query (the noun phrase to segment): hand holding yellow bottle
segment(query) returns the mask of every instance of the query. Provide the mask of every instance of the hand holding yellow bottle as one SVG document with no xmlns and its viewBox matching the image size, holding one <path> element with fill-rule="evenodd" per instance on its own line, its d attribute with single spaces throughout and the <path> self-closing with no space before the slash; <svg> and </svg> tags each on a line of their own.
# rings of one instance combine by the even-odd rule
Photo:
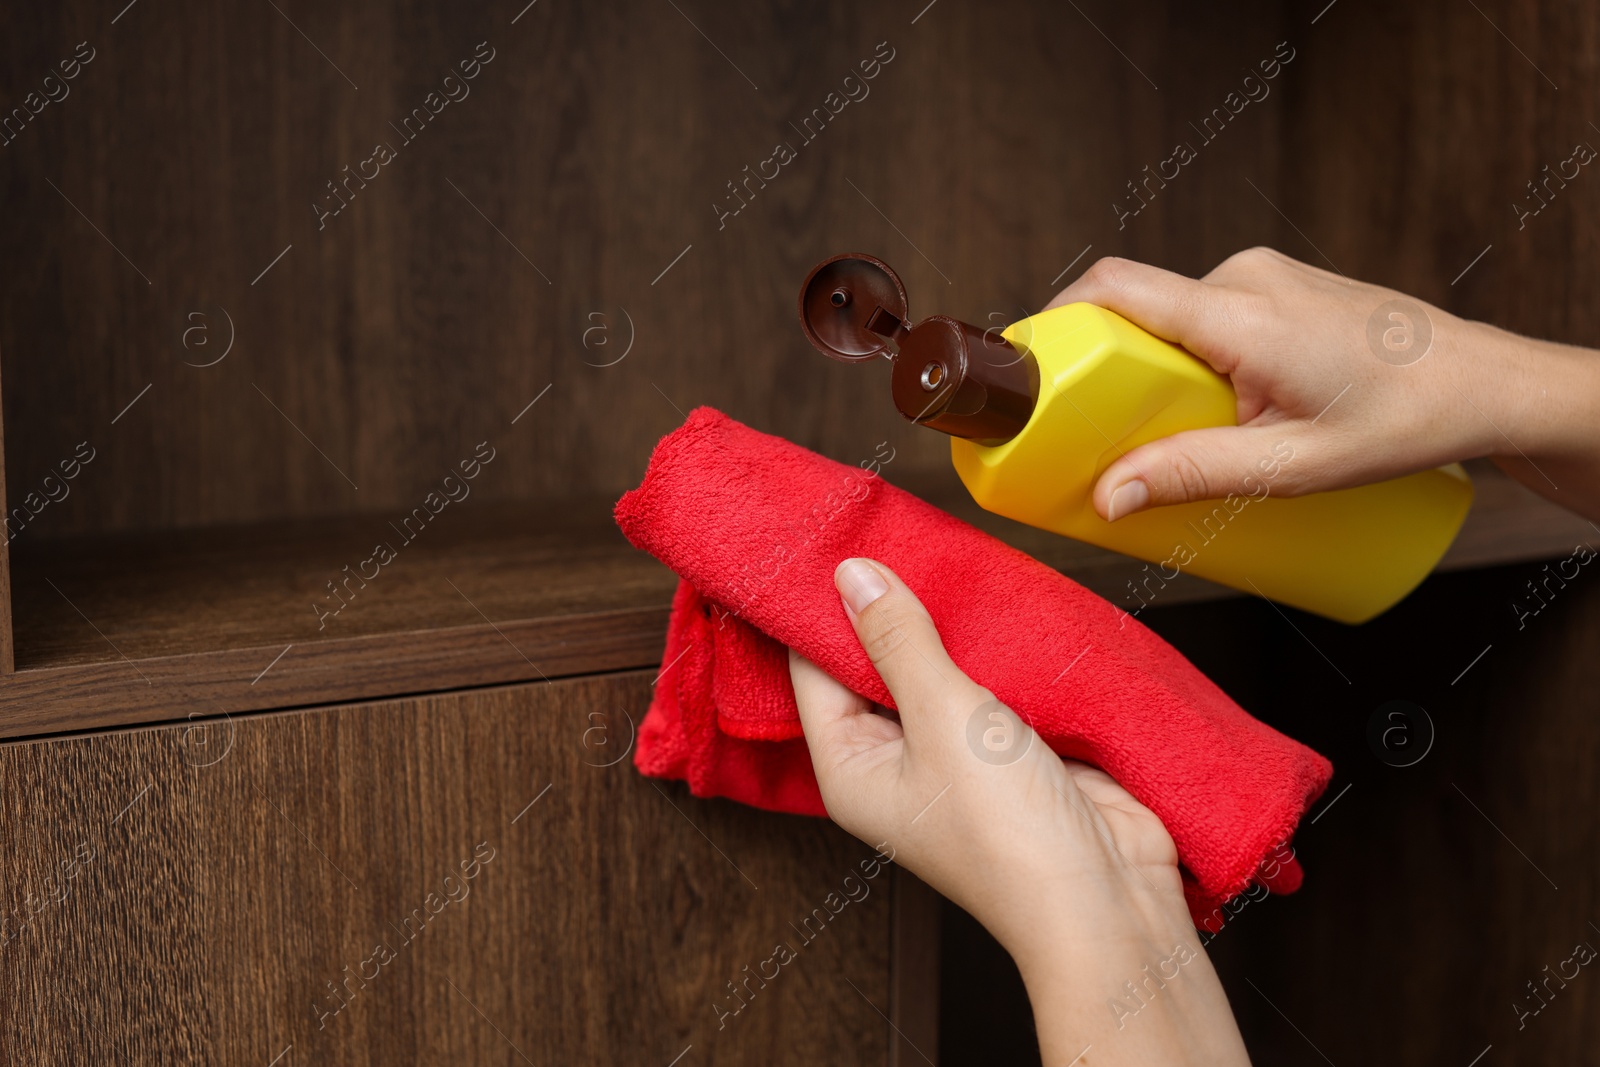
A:
<svg viewBox="0 0 1600 1067">
<path fill-rule="evenodd" d="M 801 315 L 813 343 L 837 359 L 874 360 L 895 342 L 894 402 L 908 418 L 951 435 L 955 466 L 976 500 L 988 510 L 1144 559 L 1143 596 L 1184 571 L 1347 622 L 1360 622 L 1390 607 L 1426 576 L 1449 545 L 1471 502 L 1471 485 L 1454 460 L 1487 455 L 1544 495 L 1592 515 L 1600 510 L 1600 443 L 1589 430 L 1600 414 L 1595 354 L 1519 338 L 1377 287 L 1356 283 L 1264 249 L 1251 249 L 1198 281 L 1122 260 L 1101 260 L 1047 309 L 1006 329 L 1004 341 L 941 315 L 910 327 L 898 277 L 872 257 L 840 256 L 816 268 L 801 295 Z M 1537 395 L 1545 417 L 1531 420 L 1523 413 Z"/>
</svg>

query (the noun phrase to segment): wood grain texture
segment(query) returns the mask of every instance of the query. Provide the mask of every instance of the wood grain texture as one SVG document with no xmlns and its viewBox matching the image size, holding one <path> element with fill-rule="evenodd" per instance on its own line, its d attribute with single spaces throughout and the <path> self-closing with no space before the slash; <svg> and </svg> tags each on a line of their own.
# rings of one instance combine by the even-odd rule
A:
<svg viewBox="0 0 1600 1067">
<path fill-rule="evenodd" d="M 75 1 L 0 15 L 0 100 L 15 101 L 83 39 L 97 50 L 61 103 L 48 105 L 0 155 L 0 191 L 10 208 L 0 239 L 6 261 L 34 265 L 0 282 L 9 471 L 27 486 L 86 438 L 100 451 L 71 496 L 38 516 L 39 535 L 60 536 L 407 510 L 480 440 L 504 453 L 477 486 L 484 500 L 518 501 L 622 490 L 637 480 L 650 445 L 702 402 L 852 463 L 890 438 L 909 467 L 944 465 L 944 442 L 901 423 L 881 375 L 824 361 L 803 340 L 794 317 L 795 291 L 812 263 L 844 248 L 878 251 L 904 273 L 918 315 L 941 311 L 988 324 L 1042 306 L 1081 251 L 1136 253 L 1182 270 L 1201 270 L 1282 225 L 1238 176 L 1273 194 L 1281 117 L 1273 98 L 1219 139 L 1210 159 L 1120 233 L 1111 205 L 1189 117 L 1186 97 L 1218 98 L 1279 39 L 1277 6 L 1258 0 L 1155 19 L 1140 11 L 1031 4 L 935 5 L 909 0 L 864 11 L 846 3 L 542 5 L 471 10 L 433 0 L 219 8 L 202 0 L 133 7 L 114 24 L 99 6 Z M 409 144 L 392 128 L 484 40 L 495 59 Z M 809 143 L 794 129 L 885 41 L 895 58 Z M 383 140 L 398 156 L 319 229 L 312 202 Z M 713 209 L 782 140 L 798 155 L 734 218 Z"/>
<path fill-rule="evenodd" d="M 12 571 L 10 542 L 11 538 L 8 532 L 0 532 L 0 678 L 9 675 L 15 670 Z M 0 518 L 8 514 L 4 462 L 3 403 L 0 403 Z M 0 531 L 3 531 L 3 523 L 0 523 Z"/>
<path fill-rule="evenodd" d="M 1011 1067 L 1034 1067 L 1041 1062 L 1037 1034 L 1026 988 L 1015 962 L 980 923 L 955 904 L 943 900 L 940 915 L 941 967 L 939 975 L 940 1063 L 947 1067 L 977 1067 L 992 1063 L 1004 1063 Z"/>
<path fill-rule="evenodd" d="M 990 5 L 555 5 L 467 11 L 432 2 L 221 7 L 192 0 L 114 12 L 77 1 L 0 13 L 0 106 L 12 107 L 81 39 L 98 49 L 71 89 L 1 151 L 0 336 L 7 483 L 15 499 L 85 440 L 100 456 L 15 547 L 18 667 L 0 688 L 0 732 L 13 735 L 644 665 L 658 656 L 669 577 L 601 542 L 519 546 L 479 533 L 419 554 L 351 610 L 339 637 L 306 637 L 306 589 L 351 559 L 332 532 L 408 511 L 482 440 L 502 449 L 476 499 L 525 507 L 633 485 L 652 442 L 701 402 L 851 463 L 892 442 L 898 479 L 948 478 L 944 442 L 899 423 L 872 372 L 819 361 L 794 329 L 792 293 L 811 262 L 848 247 L 882 254 L 906 275 L 914 312 L 1014 319 L 1099 255 L 1124 254 L 1197 275 L 1240 247 L 1263 242 L 1520 331 L 1595 344 L 1596 188 L 1586 173 L 1521 229 L 1511 205 L 1588 130 L 1600 22 L 1586 5 L 1418 4 Z M 235 750 L 213 768 L 191 768 L 198 735 L 173 728 L 0 748 L 0 837 L 17 903 L 87 844 L 71 893 L 5 946 L 6 1058 L 26 1062 L 269 1062 L 284 1049 L 326 1062 L 505 1061 L 658 1061 L 691 1043 L 714 1062 L 881 1060 L 888 1048 L 886 939 L 820 942 L 722 1034 L 709 1035 L 707 992 L 768 952 L 769 922 L 812 907 L 855 847 L 822 825 L 774 835 L 770 818 L 670 795 L 763 889 L 758 897 L 645 781 L 569 763 L 611 684 L 642 702 L 649 674 L 517 695 L 477 694 L 239 721 Z M 1216 943 L 1216 956 L 1258 1062 L 1438 1062 L 1594 1062 L 1597 986 L 1586 970 L 1520 1030 L 1512 1008 L 1595 920 L 1595 590 L 1576 580 L 1522 629 L 1512 608 L 1544 571 L 1528 567 L 1435 579 L 1392 615 L 1353 631 L 1242 599 L 1183 608 L 1179 586 L 1148 618 L 1255 713 L 1332 755 L 1351 791 L 1301 837 L 1310 883 L 1299 897 L 1250 906 Z M 513 828 L 472 894 L 383 976 L 317 1033 L 309 1000 L 532 794 L 542 768 L 562 783 Z M 1282 39 L 1299 53 L 1276 87 L 1125 227 L 1110 206 Z M 485 39 L 496 60 L 321 231 L 310 201 Z M 1494 482 L 1451 559 L 1462 566 L 1565 555 L 1575 537 L 1560 514 L 1512 506 L 1519 491 Z M 897 57 L 749 206 L 719 227 L 713 204 L 883 39 Z M 1416 768 L 1385 767 L 1365 745 L 1371 712 L 1397 696 L 1428 706 L 1440 737 Z M 1128 564 L 1054 541 L 1036 553 L 1115 598 Z M 450 600 L 448 576 L 488 618 Z M 339 519 L 305 541 L 295 522 Z"/>
<path fill-rule="evenodd" d="M 1307 38 L 1301 79 L 1294 84 L 1293 121 L 1285 130 L 1283 209 L 1306 236 L 1283 250 L 1325 266 L 1312 241 L 1348 275 L 1396 287 L 1463 315 L 1536 336 L 1592 346 L 1600 342 L 1600 314 L 1583 282 L 1600 266 L 1600 186 L 1585 169 L 1563 188 L 1553 183 L 1548 207 L 1521 221 L 1514 204 L 1539 205 L 1527 185 L 1570 156 L 1576 143 L 1600 144 L 1587 103 L 1600 80 L 1589 49 L 1600 19 L 1591 5 L 1544 5 L 1524 0 L 1470 6 L 1432 0 L 1397 7 L 1368 0 L 1344 0 L 1313 27 L 1302 24 L 1311 12 L 1296 12 L 1294 30 Z"/>
<path fill-rule="evenodd" d="M 610 519 L 610 500 L 583 499 L 444 512 L 369 583 L 345 578 L 380 537 L 402 544 L 381 516 L 236 528 L 17 543 L 16 603 L 19 672 L 0 681 L 0 736 L 26 736 L 172 719 L 194 707 L 216 714 L 436 691 L 457 687 L 544 679 L 659 664 L 675 576 L 651 558 L 629 547 Z M 1480 495 L 1465 528 L 1443 563 L 1444 569 L 1564 555 L 1585 536 L 1587 525 L 1485 466 L 1475 471 Z M 1136 561 L 982 512 L 949 470 L 901 481 L 931 500 L 1131 611 L 1140 607 L 1127 585 L 1143 567 Z M 1221 586 L 1184 576 L 1160 591 L 1163 606 L 1237 595 Z"/>
<path fill-rule="evenodd" d="M 47 70 L 83 38 L 96 50 L 62 101 L 48 106 L 0 152 L 0 187 L 16 207 L 0 230 L 0 252 L 45 268 L 0 280 L 0 367 L 6 378 L 6 467 L 24 495 L 81 441 L 97 449 L 67 497 L 44 508 L 15 542 L 16 676 L 0 686 L 0 736 L 161 719 L 190 699 L 226 712 L 643 666 L 657 654 L 671 579 L 609 531 L 604 504 L 636 481 L 653 441 L 702 401 L 851 463 L 891 440 L 898 479 L 1120 602 L 1138 564 L 977 513 L 950 475 L 944 441 L 893 416 L 881 377 L 817 358 L 793 323 L 793 291 L 811 262 L 843 247 L 871 248 L 902 268 L 918 314 L 939 309 L 990 324 L 1040 306 L 1073 268 L 1113 252 L 1198 274 L 1241 245 L 1303 239 L 1284 196 L 1310 196 L 1288 117 L 1303 106 L 1318 125 L 1335 125 L 1300 84 L 1346 30 L 1324 33 L 1174 181 L 1131 218 L 1128 186 L 1282 38 L 1310 32 L 1264 1 L 1150 19 L 1134 10 L 905 4 L 864 17 L 844 6 L 532 8 L 520 19 L 414 1 L 340 9 L 220 12 L 197 2 L 106 16 L 75 3 L 0 25 L 4 70 Z M 472 506 L 503 504 L 502 528 L 451 512 L 325 629 L 312 606 L 482 441 L 498 455 L 472 484 Z M 318 230 L 311 197 L 484 39 L 496 53 L 469 88 Z M 1573 522 L 1507 489 L 1474 517 L 1450 561 L 1477 564 L 1565 551 Z M 710 210 L 728 182 L 823 100 L 883 40 L 895 58 L 736 216 Z M 1166 604 L 1218 595 L 1187 577 L 1162 591 Z M 156 62 L 183 41 L 186 63 Z"/>
<path fill-rule="evenodd" d="M 18 598 L 24 669 L 0 684 L 0 716 L 12 736 L 173 719 L 196 709 L 212 715 L 642 667 L 659 661 L 675 576 L 649 557 L 629 547 L 609 517 L 608 502 L 591 500 L 442 513 L 408 545 L 380 517 L 37 544 L 19 539 Z M 372 581 L 347 580 L 380 538 L 400 547 Z"/>
<path fill-rule="evenodd" d="M 890 870 L 863 883 L 869 892 L 813 926 L 809 944 L 793 927 L 821 906 L 871 851 L 826 822 L 689 798 L 681 785 L 650 782 L 619 758 L 650 693 L 648 673 L 423 699 L 211 722 L 0 748 L 0 854 L 7 894 L 0 941 L 1 1056 L 19 1064 L 268 1063 L 292 1046 L 283 1063 L 662 1063 L 885 1063 L 888 1052 Z M 713 1005 L 739 1006 L 726 987 L 769 958 L 785 942 L 796 956 L 721 1023 Z"/>
<path fill-rule="evenodd" d="M 894 1021 L 889 1067 L 911 1067 L 917 1063 L 935 1067 L 940 1061 L 940 1005 L 939 988 L 943 897 L 904 868 L 895 868 L 891 936 L 891 1016 Z"/>
<path fill-rule="evenodd" d="M 1596 763 L 1600 745 L 1595 649 L 1600 648 L 1600 587 L 1586 571 L 1519 630 L 1513 603 L 1530 601 L 1525 582 L 1542 578 L 1542 567 L 1526 565 L 1437 579 L 1416 604 L 1351 634 L 1297 615 L 1303 638 L 1257 605 L 1185 620 L 1185 631 L 1225 630 L 1230 638 L 1178 639 L 1258 714 L 1329 755 L 1337 772 L 1327 800 L 1349 790 L 1300 832 L 1295 846 L 1307 869 L 1306 887 L 1296 896 L 1248 904 L 1220 934 L 1211 949 L 1258 1063 L 1318 1060 L 1308 1041 L 1335 1063 L 1468 1063 L 1492 1044 L 1484 1063 L 1590 1065 L 1600 1063 L 1600 985 L 1584 966 L 1575 980 L 1530 993 L 1583 942 L 1599 950 L 1600 877 Z M 1394 698 L 1424 707 L 1435 733 L 1430 749 L 1420 724 L 1405 727 L 1420 762 L 1399 768 L 1382 763 L 1367 737 L 1372 719 Z M 1253 654 L 1241 657 L 1234 642 L 1249 642 Z M 1344 685 L 1323 655 L 1352 679 Z"/>
<path fill-rule="evenodd" d="M 382 515 L 331 520 L 37 543 L 18 539 L 16 575 L 21 667 L 63 667 L 127 658 L 134 661 L 223 651 L 349 641 L 381 636 L 659 608 L 669 605 L 676 580 L 662 565 L 630 546 L 611 518 L 611 499 L 585 499 L 473 509 L 447 508 L 419 531 L 403 533 Z M 392 561 L 379 567 L 374 557 L 375 542 L 393 548 Z"/>
</svg>

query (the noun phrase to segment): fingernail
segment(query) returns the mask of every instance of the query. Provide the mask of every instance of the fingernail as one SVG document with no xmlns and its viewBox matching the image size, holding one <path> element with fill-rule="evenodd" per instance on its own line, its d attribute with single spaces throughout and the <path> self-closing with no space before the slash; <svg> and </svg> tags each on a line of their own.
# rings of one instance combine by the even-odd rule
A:
<svg viewBox="0 0 1600 1067">
<path fill-rule="evenodd" d="M 859 613 L 889 590 L 887 583 L 874 566 L 862 559 L 848 559 L 837 568 L 835 578 L 837 587 L 846 604 L 852 611 Z"/>
<path fill-rule="evenodd" d="M 1112 492 L 1108 505 L 1107 521 L 1111 522 L 1145 508 L 1150 502 L 1149 488 L 1143 480 L 1135 478 L 1124 483 Z"/>
</svg>

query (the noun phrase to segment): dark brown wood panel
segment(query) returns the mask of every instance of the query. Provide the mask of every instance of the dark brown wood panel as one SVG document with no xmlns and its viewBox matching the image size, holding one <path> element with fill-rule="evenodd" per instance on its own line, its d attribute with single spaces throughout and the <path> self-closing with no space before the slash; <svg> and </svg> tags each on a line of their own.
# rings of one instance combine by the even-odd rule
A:
<svg viewBox="0 0 1600 1067">
<path fill-rule="evenodd" d="M 17 544 L 16 595 L 21 670 L 254 649 L 314 646 L 422 631 L 455 631 L 507 623 L 666 608 L 677 581 L 665 567 L 630 546 L 612 520 L 610 499 L 587 498 L 469 510 L 446 508 L 423 527 L 402 532 L 381 515 L 224 528 Z M 389 562 L 379 566 L 375 543 L 391 548 Z"/>
<path fill-rule="evenodd" d="M 29 670 L 13 675 L 0 693 L 6 724 L 0 736 L 24 737 L 147 722 L 174 721 L 195 710 L 208 715 L 319 703 L 319 699 L 351 699 L 425 692 L 519 680 L 547 679 L 660 664 L 668 611 L 661 609 L 573 615 L 559 620 L 520 620 L 453 629 L 424 630 L 318 643 L 124 661 L 119 659 L 75 667 Z"/>
<path fill-rule="evenodd" d="M 618 543 L 598 506 L 545 526 L 569 496 L 612 497 L 637 480 L 651 443 L 700 402 L 853 463 L 887 439 L 898 449 L 890 475 L 961 511 L 941 440 L 900 423 L 872 371 L 822 362 L 794 329 L 792 292 L 812 261 L 848 247 L 880 253 L 904 272 L 916 314 L 943 311 L 986 323 L 1015 318 L 1100 254 L 1126 254 L 1194 275 L 1258 242 L 1518 330 L 1595 345 L 1596 189 L 1587 170 L 1526 221 L 1527 184 L 1590 141 L 1600 17 L 1585 4 L 1485 3 L 965 4 L 513 4 L 491 11 L 417 0 L 388 5 L 73 3 L 0 11 L 0 109 L 18 106 L 84 40 L 95 58 L 0 147 L 5 501 L 36 501 L 12 551 L 17 673 L 0 685 L 0 735 L 11 736 L 642 666 L 658 658 L 670 575 Z M 830 889 L 861 850 L 829 827 L 707 803 L 583 761 L 589 713 L 643 705 L 645 675 L 233 721 L 229 754 L 207 767 L 229 728 L 168 728 L 0 747 L 0 848 L 15 909 L 0 923 L 6 1059 L 26 1062 L 398 1062 L 670 1062 L 841 1062 L 881 1061 L 891 1047 L 880 1009 L 911 1025 L 913 974 L 889 982 L 885 889 L 719 1032 L 707 999 Z M 1436 580 L 1386 618 L 1352 630 L 1242 599 L 1181 607 L 1216 590 L 1177 583 L 1149 619 L 1254 712 L 1333 756 L 1341 778 L 1300 844 L 1311 881 L 1299 897 L 1250 906 L 1214 945 L 1257 1062 L 1594 1063 L 1597 1007 L 1587 968 L 1519 1028 L 1516 1006 L 1595 929 L 1595 688 L 1600 606 L 1586 570 L 1521 626 L 1541 563 Z M 324 634 L 308 606 L 367 533 L 419 505 L 483 441 L 499 451 L 473 485 L 474 503 L 508 504 L 526 520 L 441 528 Z M 1560 558 L 1588 532 L 1491 477 L 1449 566 Z M 312 1002 L 480 841 L 505 844 L 459 903 L 319 1031 Z M 1296 50 L 1268 99 L 1253 103 L 1133 217 L 1129 188 L 1284 39 Z M 321 226 L 311 204 L 484 41 L 495 53 L 469 87 Z M 746 208 L 718 222 L 728 183 L 764 158 L 882 40 L 895 58 Z M 1416 767 L 1386 767 L 1365 739 L 1372 713 L 1391 698 L 1427 706 L 1438 741 Z M 1116 600 L 1131 570 L 1126 561 L 984 517 L 1009 539 Z M 83 443 L 96 453 L 57 501 L 44 483 Z M 946 1047 L 983 1034 L 945 1020 Z M 512 824 L 543 778 L 556 786 Z M 997 983 L 984 1006 L 1018 1005 Z"/>
<path fill-rule="evenodd" d="M 1305 235 L 1283 249 L 1328 268 L 1317 247 L 1347 275 L 1398 287 L 1461 314 L 1532 335 L 1591 346 L 1600 343 L 1600 315 L 1589 282 L 1600 268 L 1600 184 L 1584 165 L 1576 179 L 1535 196 L 1528 183 L 1543 180 L 1582 143 L 1600 148 L 1590 104 L 1600 80 L 1591 46 L 1600 30 L 1600 14 L 1591 4 L 1551 5 L 1525 0 L 1464 4 L 1433 0 L 1397 5 L 1370 0 L 1343 0 L 1314 26 L 1296 27 L 1308 39 L 1285 140 L 1284 210 Z M 1536 210 L 1537 214 L 1520 218 L 1516 205 Z"/>
<path fill-rule="evenodd" d="M 853 463 L 892 439 L 905 466 L 929 470 L 946 462 L 942 441 L 902 424 L 873 370 L 831 365 L 806 346 L 794 318 L 794 295 L 810 264 L 844 248 L 878 251 L 903 271 L 918 313 L 945 311 L 989 324 L 1042 306 L 1068 265 L 1119 250 L 1195 271 L 1282 225 L 1239 175 L 1273 195 L 1283 114 L 1275 97 L 1246 113 L 1185 177 L 1120 232 L 1112 202 L 1168 152 L 1195 99 L 1217 100 L 1282 37 L 1276 3 L 1245 0 L 1202 11 L 1035 4 L 925 5 L 662 3 L 464 7 L 432 0 L 338 5 L 139 4 L 122 13 L 75 1 L 0 15 L 0 106 L 11 107 L 86 40 L 95 58 L 0 151 L 0 256 L 18 267 L 0 283 L 0 332 L 13 504 L 85 440 L 97 454 L 64 498 L 29 523 L 42 536 L 409 510 L 483 440 L 501 453 L 474 486 L 482 500 L 523 500 L 622 490 L 637 479 L 651 443 L 702 402 Z M 395 129 L 483 41 L 495 56 L 411 142 Z M 797 130 L 883 42 L 890 61 L 809 142 Z M 783 140 L 797 155 L 738 215 L 721 219 L 716 205 Z M 312 206 L 383 142 L 397 155 L 320 225 Z"/>
<path fill-rule="evenodd" d="M 651 558 L 630 548 L 609 517 L 609 501 L 590 500 L 443 512 L 408 545 L 380 516 L 153 535 L 69 539 L 45 544 L 19 541 L 17 606 L 23 670 L 0 683 L 0 731 L 16 736 L 179 718 L 193 710 L 213 714 L 324 703 L 642 667 L 659 661 L 675 576 Z M 400 547 L 382 569 L 369 564 L 374 540 Z"/>
<path fill-rule="evenodd" d="M 12 612 L 13 598 L 10 535 L 0 535 L 0 678 L 9 675 L 14 669 L 14 625 Z M 3 516 L 7 513 L 4 462 L 4 448 L 3 415 L 0 415 L 0 530 L 3 530 Z"/>
<path fill-rule="evenodd" d="M 888 1038 L 891 871 L 886 867 L 805 942 L 796 929 L 872 852 L 828 823 L 691 798 L 682 786 L 643 779 L 622 756 L 649 695 L 648 673 L 423 699 L 226 720 L 0 748 L 0 860 L 7 897 L 0 919 L 0 1059 L 29 1064 L 296 1063 L 673 1063 L 886 1063 Z M 737 1001 L 727 987 L 757 970 L 784 943 L 795 957 Z"/>
<path fill-rule="evenodd" d="M 942 896 L 904 868 L 895 868 L 892 928 L 891 1000 L 894 1029 L 889 1067 L 911 1067 L 916 1064 L 939 1064 L 940 1049 L 939 982 L 940 973 Z"/>
<path fill-rule="evenodd" d="M 443 513 L 369 583 L 349 576 L 390 528 L 376 516 L 161 534 L 133 534 L 17 544 L 16 607 L 19 671 L 0 682 L 0 736 L 27 736 L 177 718 L 195 707 L 214 714 L 437 691 L 454 687 L 537 680 L 658 664 L 675 577 L 659 563 L 629 546 L 611 521 L 609 499 L 584 499 Z M 1447 569 L 1562 555 L 1587 534 L 1587 525 L 1484 465 L 1478 466 L 1478 502 L 1443 565 Z M 981 512 L 948 470 L 906 485 L 1130 610 L 1137 607 L 1126 585 L 1141 570 L 1139 562 Z M 1161 591 L 1163 606 L 1235 595 L 1210 583 L 1184 576 Z"/>
<path fill-rule="evenodd" d="M 1571 957 L 1577 945 L 1600 949 L 1600 826 L 1596 766 L 1600 745 L 1600 585 L 1585 571 L 1519 629 L 1515 605 L 1534 603 L 1525 583 L 1544 581 L 1543 566 L 1531 564 L 1439 579 L 1415 607 L 1351 633 L 1296 615 L 1302 638 L 1266 609 L 1189 618 L 1185 629 L 1226 629 L 1228 636 L 1187 642 L 1209 669 L 1245 695 L 1247 706 L 1330 756 L 1337 772 L 1328 796 L 1296 840 L 1308 882 L 1297 896 L 1248 904 L 1211 947 L 1258 1063 L 1320 1061 L 1313 1044 L 1334 1063 L 1469 1063 L 1491 1046 L 1482 1064 L 1600 1064 L 1600 983 Z M 1433 740 L 1419 720 L 1398 721 L 1414 745 L 1411 766 L 1389 766 L 1369 741 L 1370 724 L 1397 725 L 1380 710 L 1391 700 L 1408 700 L 1428 712 Z M 1230 646 L 1246 640 L 1258 651 L 1246 657 Z M 1352 679 L 1346 687 L 1323 655 Z M 1542 984 L 1559 969 L 1571 980 Z"/>
</svg>

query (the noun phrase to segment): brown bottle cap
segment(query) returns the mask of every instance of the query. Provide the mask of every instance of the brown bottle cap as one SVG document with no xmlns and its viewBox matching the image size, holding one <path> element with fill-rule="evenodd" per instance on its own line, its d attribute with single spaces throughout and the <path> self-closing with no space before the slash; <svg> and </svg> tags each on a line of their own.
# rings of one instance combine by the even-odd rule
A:
<svg viewBox="0 0 1600 1067">
<path fill-rule="evenodd" d="M 985 331 L 946 316 L 933 316 L 914 326 L 908 322 L 908 303 L 901 279 L 886 263 L 872 256 L 857 253 L 835 256 L 814 267 L 800 290 L 799 311 L 803 332 L 824 355 L 843 362 L 862 363 L 884 355 L 893 361 L 891 393 L 897 407 L 906 419 L 953 436 L 994 443 L 1011 439 L 1025 427 L 1032 413 L 1038 390 L 1038 370 L 1033 356 L 1014 347 L 995 330 Z"/>
<path fill-rule="evenodd" d="M 894 271 L 881 261 L 866 255 L 844 254 L 825 261 L 812 270 L 800 292 L 800 317 L 803 331 L 812 344 L 830 358 L 851 363 L 868 361 L 881 355 L 894 357 L 887 340 L 905 335 L 908 303 L 902 283 Z"/>
</svg>

